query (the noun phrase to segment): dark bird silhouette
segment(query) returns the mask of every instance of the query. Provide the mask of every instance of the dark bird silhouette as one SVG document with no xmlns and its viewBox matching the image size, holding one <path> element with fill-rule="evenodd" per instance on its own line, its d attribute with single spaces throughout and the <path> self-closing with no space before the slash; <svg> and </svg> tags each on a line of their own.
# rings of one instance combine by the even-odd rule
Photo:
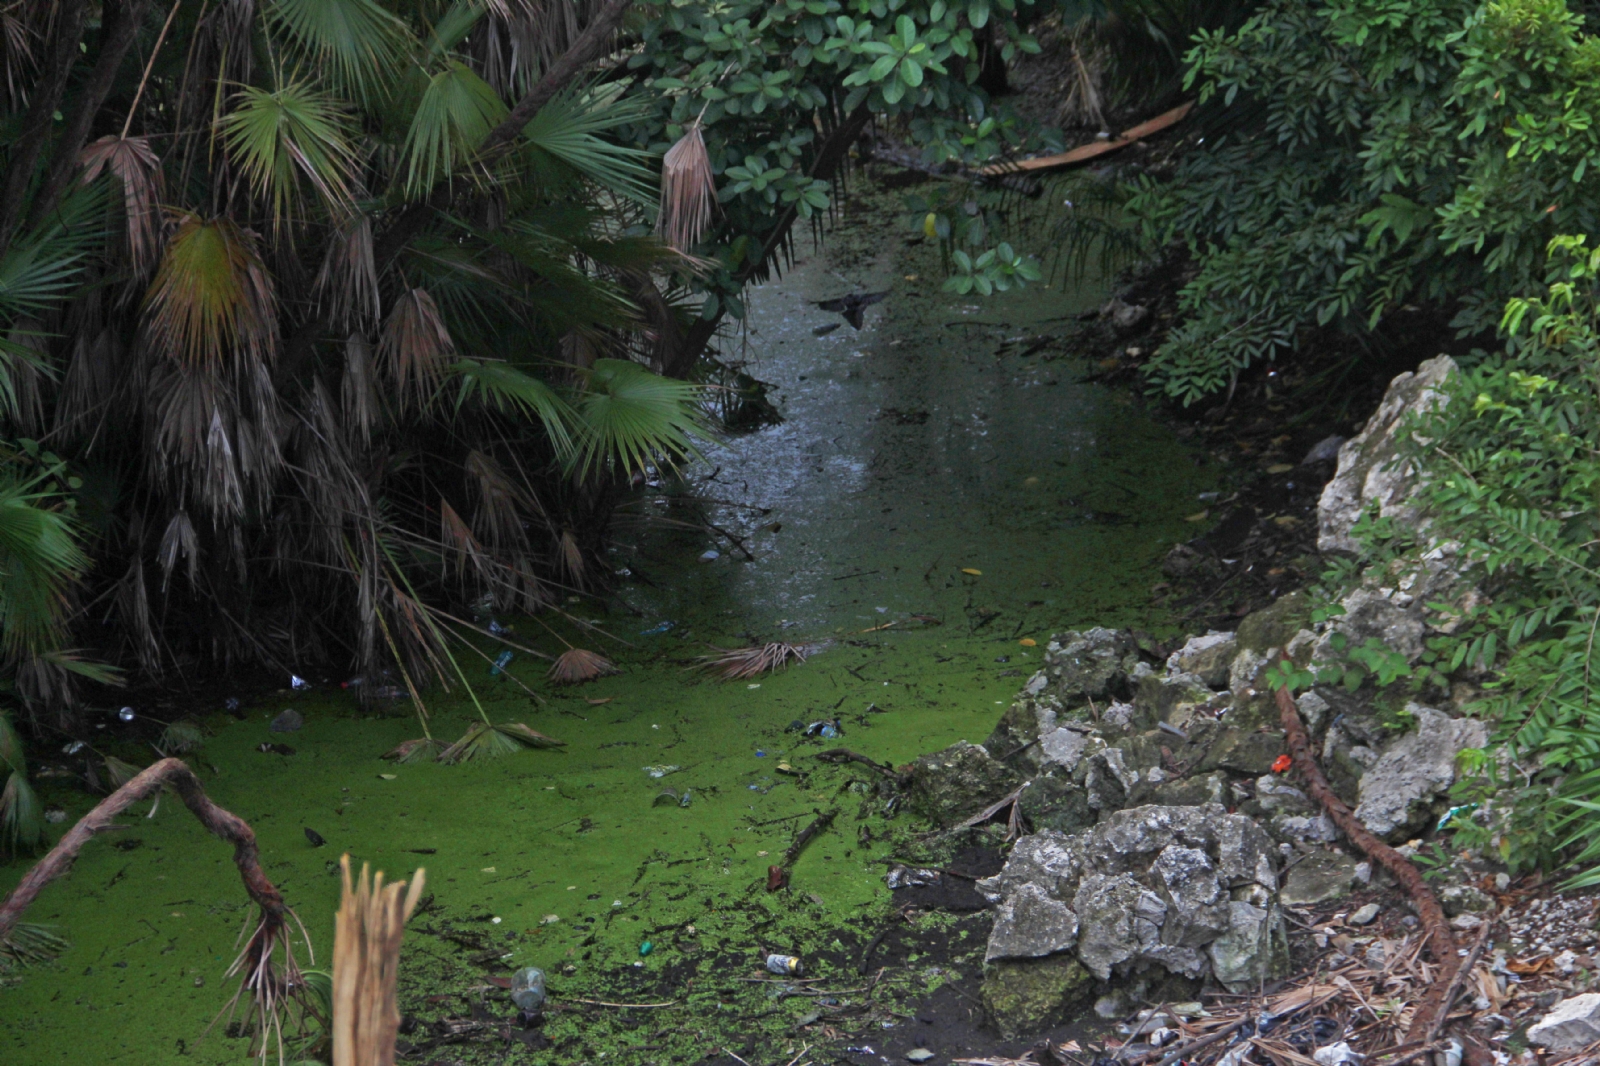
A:
<svg viewBox="0 0 1600 1066">
<path fill-rule="evenodd" d="M 322 847 L 326 842 L 324 838 L 312 828 L 306 827 L 304 829 L 305 836 L 313 847 Z"/>
<path fill-rule="evenodd" d="M 886 291 L 872 293 L 856 292 L 834 299 L 820 301 L 816 304 L 821 309 L 838 313 L 858 331 L 863 323 L 863 312 L 866 307 L 882 301 L 890 294 Z"/>
</svg>

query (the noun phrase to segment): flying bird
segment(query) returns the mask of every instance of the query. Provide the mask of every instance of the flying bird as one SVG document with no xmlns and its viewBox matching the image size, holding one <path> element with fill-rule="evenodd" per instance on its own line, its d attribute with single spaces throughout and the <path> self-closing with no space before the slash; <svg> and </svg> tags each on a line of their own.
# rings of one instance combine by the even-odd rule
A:
<svg viewBox="0 0 1600 1066">
<path fill-rule="evenodd" d="M 838 313 L 858 331 L 863 323 L 863 312 L 866 307 L 882 301 L 889 295 L 888 290 L 874 293 L 850 293 L 838 298 L 818 302 L 817 306 L 824 310 Z"/>
</svg>

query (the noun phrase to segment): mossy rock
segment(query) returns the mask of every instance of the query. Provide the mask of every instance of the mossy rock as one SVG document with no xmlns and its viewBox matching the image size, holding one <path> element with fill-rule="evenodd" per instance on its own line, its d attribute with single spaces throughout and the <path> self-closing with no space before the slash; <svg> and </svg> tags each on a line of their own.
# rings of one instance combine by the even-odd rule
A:
<svg viewBox="0 0 1600 1066">
<path fill-rule="evenodd" d="M 1021 776 L 995 758 L 983 747 L 963 741 L 939 752 L 919 757 L 912 765 L 910 794 L 913 807 L 940 827 L 953 825 L 1006 795 L 1022 783 Z"/>
<path fill-rule="evenodd" d="M 1270 606 L 1247 616 L 1240 624 L 1237 631 L 1237 640 L 1239 648 L 1263 652 L 1273 648 L 1283 648 L 1299 630 L 1309 626 L 1311 607 L 1309 599 L 1303 591 L 1296 591 L 1279 598 Z"/>
<path fill-rule="evenodd" d="M 1225 803 L 1228 797 L 1226 777 L 1221 772 L 1166 781 L 1156 786 L 1150 802 L 1166 806 L 1198 806 L 1208 803 Z"/>
<path fill-rule="evenodd" d="M 1279 756 L 1285 754 L 1285 743 L 1281 735 L 1243 730 L 1235 727 L 1226 727 L 1220 733 L 1198 768 L 1203 771 L 1224 769 L 1255 776 L 1271 772 L 1273 764 Z"/>
<path fill-rule="evenodd" d="M 1070 954 L 1059 954 L 1042 958 L 997 960 L 985 966 L 981 992 L 984 1006 L 991 1022 L 1006 1039 L 1016 1039 L 1037 1034 L 1065 1021 L 1069 1012 L 1092 995 L 1097 983 L 1093 975 Z"/>
<path fill-rule="evenodd" d="M 1020 793 L 1019 802 L 1023 815 L 1036 830 L 1051 829 L 1070 834 L 1079 832 L 1094 826 L 1097 814 L 1089 807 L 1087 791 L 1069 779 L 1050 776 L 1034 778 Z"/>
</svg>

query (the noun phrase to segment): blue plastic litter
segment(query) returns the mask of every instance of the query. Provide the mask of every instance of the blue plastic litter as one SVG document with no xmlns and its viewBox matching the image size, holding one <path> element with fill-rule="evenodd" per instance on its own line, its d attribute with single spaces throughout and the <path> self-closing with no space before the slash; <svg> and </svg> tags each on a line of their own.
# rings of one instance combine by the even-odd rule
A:
<svg viewBox="0 0 1600 1066">
<path fill-rule="evenodd" d="M 639 635 L 654 635 L 664 633 L 668 631 L 674 627 L 674 623 L 670 621 L 663 621 L 652 627 L 641 631 Z"/>
<path fill-rule="evenodd" d="M 756 749 L 755 753 L 755 757 L 760 758 L 765 758 L 767 753 L 761 749 Z"/>
<path fill-rule="evenodd" d="M 513 658 L 513 652 L 509 650 L 505 650 L 498 655 L 490 669 L 489 673 L 491 677 L 500 675 Z"/>
</svg>

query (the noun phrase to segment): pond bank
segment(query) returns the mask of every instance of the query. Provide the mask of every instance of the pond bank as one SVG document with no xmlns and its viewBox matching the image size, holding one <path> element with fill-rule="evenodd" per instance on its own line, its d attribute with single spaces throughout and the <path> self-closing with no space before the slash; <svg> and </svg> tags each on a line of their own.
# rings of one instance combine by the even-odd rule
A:
<svg viewBox="0 0 1600 1066">
<path fill-rule="evenodd" d="M 1212 488 L 1212 472 L 1123 394 L 1078 382 L 1084 368 L 1052 335 L 1104 293 L 1030 289 L 980 304 L 940 293 L 936 251 L 889 241 L 890 226 L 857 224 L 886 204 L 863 197 L 823 252 L 753 297 L 746 371 L 770 383 L 786 422 L 712 449 L 693 484 L 715 523 L 747 538 L 753 561 L 698 531 L 624 523 L 615 566 L 629 572 L 613 599 L 581 598 L 568 609 L 629 643 L 605 646 L 625 672 L 574 690 L 553 690 L 523 657 L 509 668 L 547 701 L 537 706 L 515 684 L 483 677 L 479 695 L 494 720 L 523 720 L 567 745 L 459 767 L 382 764 L 376 756 L 417 732 L 409 714 L 364 712 L 330 676 L 312 676 L 313 690 L 247 697 L 240 721 L 211 707 L 176 708 L 202 718 L 210 737 L 190 758 L 214 799 L 255 826 L 267 870 L 309 927 L 320 960 L 330 945 L 340 852 L 399 876 L 425 865 L 433 898 L 407 938 L 402 1006 L 418 1023 L 407 1040 L 432 1045 L 442 1022 L 460 1021 L 461 1041 L 440 1045 L 418 1061 L 502 1061 L 504 998 L 484 976 L 543 966 L 562 1011 L 521 1039 L 533 1061 L 696 1061 L 727 1041 L 772 1055 L 835 1034 L 874 1030 L 873 1048 L 916 1029 L 902 1007 L 976 975 L 949 960 L 982 950 L 986 921 L 926 909 L 880 940 L 864 975 L 860 959 L 889 917 L 884 864 L 923 826 L 887 807 L 870 769 L 819 764 L 814 754 L 838 743 L 895 766 L 961 739 L 982 741 L 1055 630 L 1089 623 L 1168 631 L 1168 617 L 1148 604 L 1164 550 L 1193 534 L 1197 495 Z M 0 1055 L 8 1062 L 241 1062 L 248 1042 L 205 1027 L 232 992 L 221 976 L 246 907 L 225 850 L 171 803 L 111 841 L 92 844 L 69 879 L 51 887 L 29 918 L 57 925 L 72 943 L 65 956 L 0 990 Z M 752 682 L 720 683 L 683 668 L 710 645 L 735 646 L 750 636 L 828 645 L 805 664 Z M 765 870 L 819 811 L 840 816 L 794 863 L 789 893 L 765 893 Z M 858 332 L 808 303 L 857 288 L 891 291 Z M 754 982 L 765 950 L 802 955 L 821 984 Z M 438 736 L 454 737 L 472 720 L 464 699 L 431 700 Z M 75 820 L 95 798 L 46 779 L 42 794 Z M 140 734 L 113 721 L 95 740 L 132 760 Z M 845 738 L 804 740 L 788 727 L 836 716 Z M 695 508 L 643 496 L 635 510 L 687 521 Z M 291 705 L 306 719 L 295 734 L 269 735 L 266 722 Z M 517 639 L 552 645 L 539 623 L 522 620 Z M 675 1005 L 630 1010 L 582 1005 L 581 1000 Z M 0 889 L 12 885 L 25 864 L 0 866 Z M 268 740 L 289 744 L 292 756 L 257 751 Z M 688 806 L 655 802 L 669 786 Z"/>
</svg>

